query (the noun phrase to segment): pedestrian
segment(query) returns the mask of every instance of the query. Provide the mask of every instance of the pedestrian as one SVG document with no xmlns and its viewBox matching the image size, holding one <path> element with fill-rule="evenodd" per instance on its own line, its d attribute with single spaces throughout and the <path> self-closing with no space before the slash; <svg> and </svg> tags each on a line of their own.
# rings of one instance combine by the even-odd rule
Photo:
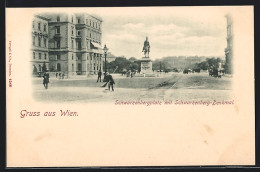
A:
<svg viewBox="0 0 260 172">
<path fill-rule="evenodd" d="M 43 78 L 43 84 L 46 90 L 47 89 L 48 89 L 49 78 L 49 74 L 48 73 L 44 73 Z"/>
<path fill-rule="evenodd" d="M 61 73 L 59 73 L 59 79 L 61 79 Z"/>
<path fill-rule="evenodd" d="M 110 87 L 112 87 L 112 91 L 114 91 L 114 86 L 113 86 L 115 83 L 113 78 L 112 75 L 111 76 L 108 72 L 107 74 L 108 82 L 108 88 L 110 92 Z"/>
<path fill-rule="evenodd" d="M 58 73 L 56 71 L 56 79 L 58 77 Z"/>
<path fill-rule="evenodd" d="M 62 75 L 62 79 L 64 79 L 65 74 L 63 72 Z"/>
<path fill-rule="evenodd" d="M 101 77 L 102 73 L 101 70 L 100 71 L 99 69 L 97 82 L 100 80 L 101 83 Z"/>
</svg>

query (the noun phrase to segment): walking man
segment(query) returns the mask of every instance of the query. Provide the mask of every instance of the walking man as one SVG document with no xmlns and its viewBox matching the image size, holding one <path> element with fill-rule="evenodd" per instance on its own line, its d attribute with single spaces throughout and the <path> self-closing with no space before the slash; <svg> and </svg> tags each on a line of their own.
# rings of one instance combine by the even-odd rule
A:
<svg viewBox="0 0 260 172">
<path fill-rule="evenodd" d="M 100 71 L 99 69 L 97 82 L 100 80 L 101 83 L 101 78 L 102 74 L 101 70 Z"/>
<path fill-rule="evenodd" d="M 43 78 L 43 84 L 46 90 L 47 89 L 48 89 L 49 78 L 49 74 L 48 73 L 44 73 Z"/>
<path fill-rule="evenodd" d="M 108 72 L 107 74 L 108 82 L 108 87 L 110 92 L 110 87 L 112 87 L 112 91 L 114 91 L 114 87 L 113 86 L 115 83 L 113 78 L 112 75 L 111 76 Z"/>
</svg>

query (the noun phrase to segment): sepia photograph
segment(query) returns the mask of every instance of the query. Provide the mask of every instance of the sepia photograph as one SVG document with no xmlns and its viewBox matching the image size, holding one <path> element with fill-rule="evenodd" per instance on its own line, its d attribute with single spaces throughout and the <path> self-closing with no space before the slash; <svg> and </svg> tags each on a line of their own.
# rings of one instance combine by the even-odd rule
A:
<svg viewBox="0 0 260 172">
<path fill-rule="evenodd" d="M 233 62 L 233 25 L 232 15 L 227 12 L 216 13 L 216 10 L 208 11 L 209 15 L 203 16 L 197 12 L 183 14 L 180 8 L 165 7 L 166 11 L 162 13 L 150 13 L 150 8 L 129 8 L 124 12 L 115 10 L 111 13 L 106 9 L 87 9 L 77 13 L 38 13 L 33 16 L 32 26 L 31 71 L 32 75 L 33 95 L 37 101 L 48 102 L 76 102 L 113 101 L 118 100 L 119 103 L 127 103 L 127 101 L 142 100 L 194 100 L 227 100 L 232 98 L 231 92 L 232 88 Z M 214 14 L 214 20 L 211 19 Z"/>
</svg>

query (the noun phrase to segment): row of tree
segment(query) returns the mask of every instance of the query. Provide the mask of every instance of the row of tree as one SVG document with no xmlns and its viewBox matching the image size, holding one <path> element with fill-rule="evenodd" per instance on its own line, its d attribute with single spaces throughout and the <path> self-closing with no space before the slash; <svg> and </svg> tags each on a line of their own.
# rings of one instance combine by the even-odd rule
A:
<svg viewBox="0 0 260 172">
<path fill-rule="evenodd" d="M 123 57 L 119 57 L 115 59 L 116 60 L 109 63 L 107 63 L 107 71 L 110 73 L 114 73 L 112 72 L 119 73 L 125 73 L 129 71 L 133 71 L 131 72 L 138 71 L 139 73 L 141 65 L 141 64 L 138 60 L 134 59 L 134 60 L 129 59 L 129 60 Z"/>
<path fill-rule="evenodd" d="M 210 68 L 219 68 L 219 64 L 221 63 L 222 65 L 224 62 L 225 61 L 219 58 L 207 58 L 206 60 L 200 63 L 196 63 L 195 66 L 197 68 L 199 68 L 203 70 L 206 70 Z M 223 65 L 222 67 L 224 67 Z"/>
<path fill-rule="evenodd" d="M 137 58 L 132 57 L 129 59 L 124 58 L 126 57 L 118 57 L 113 61 L 109 63 L 107 63 L 107 70 L 111 73 L 115 72 L 116 73 L 124 73 L 130 71 L 135 72 L 133 71 L 137 71 L 140 72 L 141 66 L 141 62 L 136 59 Z M 219 67 L 219 63 L 223 64 L 224 62 L 225 61 L 220 58 L 217 58 L 213 57 L 211 58 L 207 58 L 203 61 L 199 63 L 196 63 L 192 64 L 186 68 L 195 69 L 197 69 L 206 70 L 210 68 L 217 68 Z M 162 59 L 153 61 L 153 65 L 152 69 L 157 71 L 161 70 L 165 72 L 172 71 L 177 71 L 177 68 L 171 63 L 170 59 L 164 58 L 166 59 Z M 115 70 L 116 68 L 116 72 Z"/>
</svg>

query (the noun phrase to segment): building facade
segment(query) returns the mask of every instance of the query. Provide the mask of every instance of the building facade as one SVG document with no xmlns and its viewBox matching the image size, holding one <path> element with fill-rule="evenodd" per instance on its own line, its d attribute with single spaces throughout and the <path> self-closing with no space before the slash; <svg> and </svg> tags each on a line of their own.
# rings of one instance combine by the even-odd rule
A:
<svg viewBox="0 0 260 172">
<path fill-rule="evenodd" d="M 228 74 L 232 74 L 233 72 L 233 67 L 232 69 L 233 63 L 232 64 L 233 58 L 233 21 L 231 16 L 229 15 L 224 16 L 226 17 L 227 23 L 227 48 L 225 48 L 225 72 Z"/>
<path fill-rule="evenodd" d="M 49 68 L 49 53 L 48 44 L 49 40 L 48 31 L 48 26 L 49 18 L 39 15 L 35 15 L 32 22 L 32 48 L 31 50 L 32 54 L 31 58 L 32 68 L 33 74 L 37 75 L 43 71 L 43 69 L 44 63 L 47 71 Z"/>
<path fill-rule="evenodd" d="M 60 72 L 66 75 L 64 76 L 97 74 L 99 70 L 103 70 L 103 63 L 101 42 L 102 34 L 102 19 L 98 17 L 83 13 L 77 14 L 55 13 L 57 14 L 44 14 L 48 19 L 48 47 L 49 59 L 48 68 L 50 72 Z"/>
</svg>

